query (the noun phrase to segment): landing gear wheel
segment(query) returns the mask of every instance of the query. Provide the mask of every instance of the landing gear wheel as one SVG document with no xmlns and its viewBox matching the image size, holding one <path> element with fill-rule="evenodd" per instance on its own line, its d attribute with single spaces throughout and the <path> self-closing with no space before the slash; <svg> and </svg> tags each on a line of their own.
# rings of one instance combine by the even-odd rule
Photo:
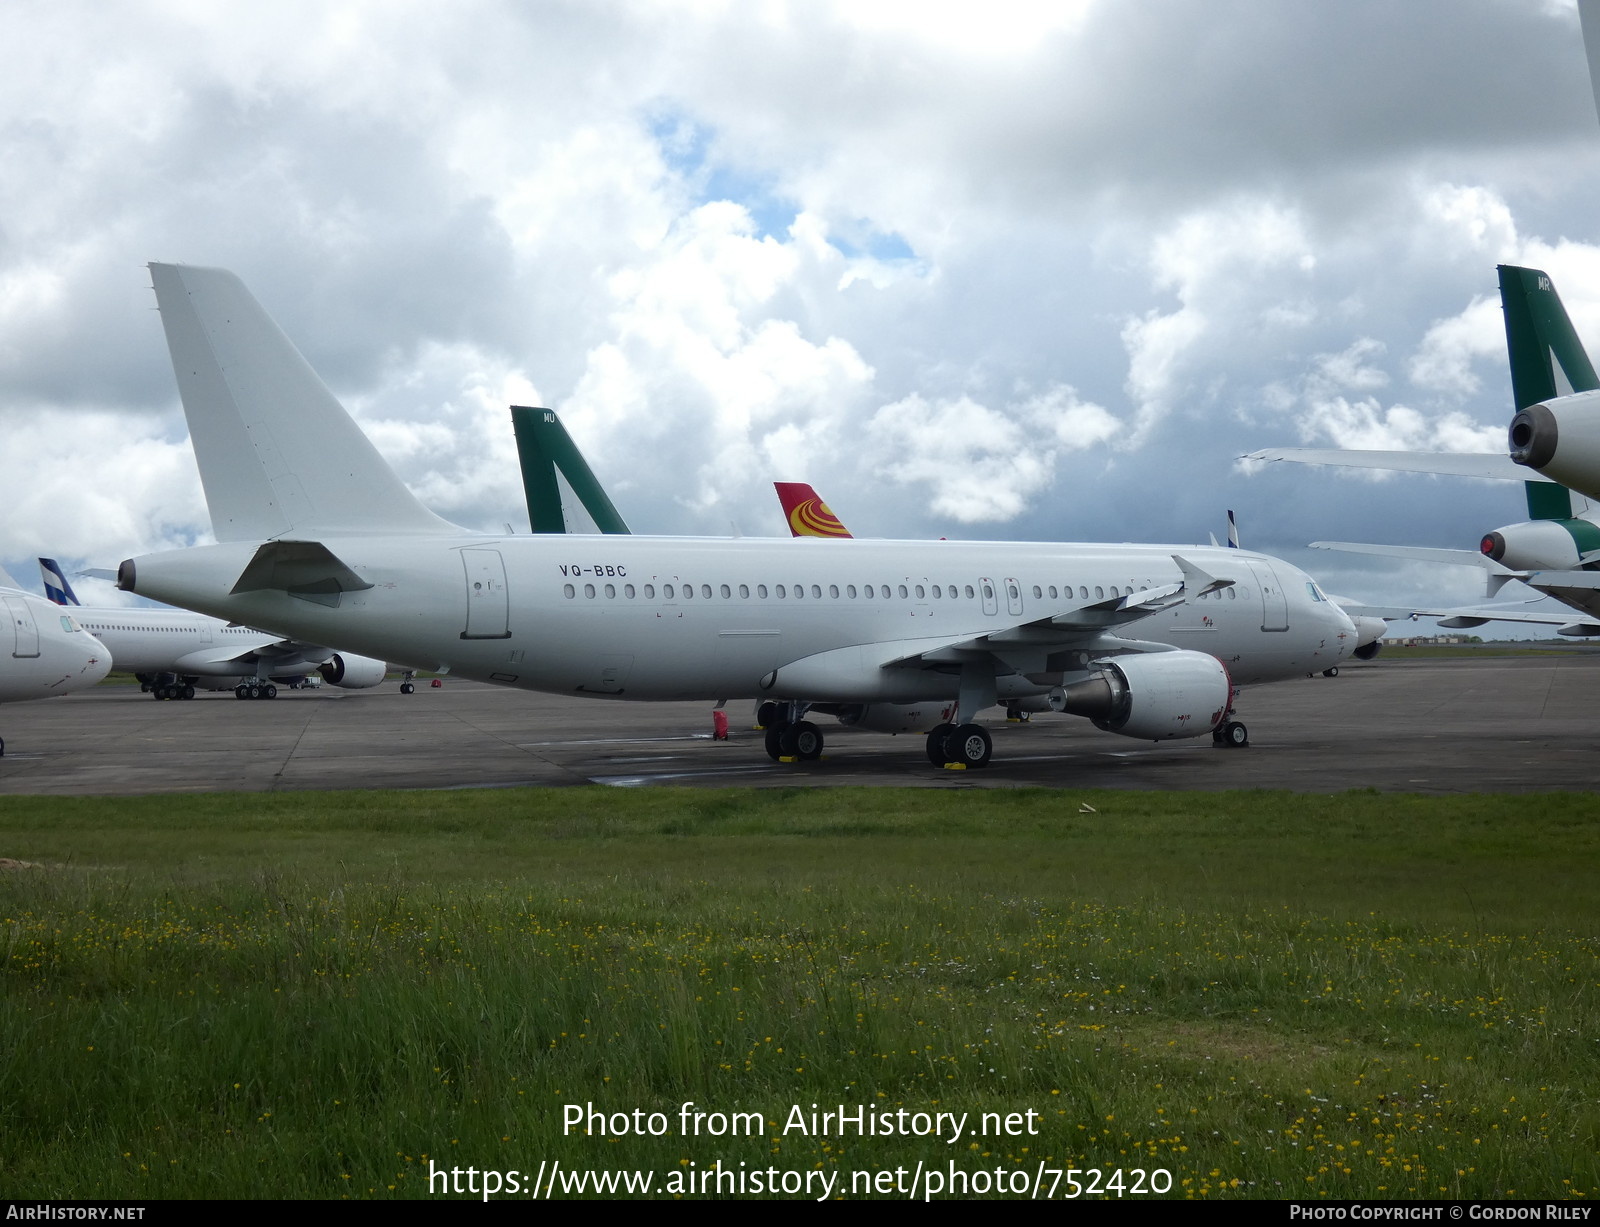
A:
<svg viewBox="0 0 1600 1227">
<path fill-rule="evenodd" d="M 779 737 L 779 745 L 784 757 L 794 757 L 804 761 L 813 761 L 821 757 L 823 746 L 823 737 L 819 729 L 813 724 L 807 721 L 801 721 L 784 728 Z"/>
<path fill-rule="evenodd" d="M 763 729 L 772 729 L 782 724 L 783 710 L 780 704 L 770 701 L 760 703 L 756 712 L 756 725 Z"/>
<path fill-rule="evenodd" d="M 266 699 L 275 699 L 278 693 L 277 688 L 274 684 L 268 683 L 262 690 L 262 697 Z"/>
<path fill-rule="evenodd" d="M 247 688 L 247 697 L 252 700 L 259 700 L 262 696 L 262 689 L 260 685 L 252 682 Z"/>
<path fill-rule="evenodd" d="M 1339 670 L 1337 666 L 1324 670 L 1321 675 L 1325 678 L 1333 678 L 1339 676 Z"/>
<path fill-rule="evenodd" d="M 402 695 L 409 695 L 413 693 L 415 688 L 413 683 L 409 682 L 402 682 L 399 689 Z"/>
<path fill-rule="evenodd" d="M 943 767 L 950 761 L 946 744 L 947 736 L 955 731 L 955 726 L 945 722 L 937 726 L 927 734 L 926 751 L 930 763 L 936 767 Z"/>
<path fill-rule="evenodd" d="M 963 724 L 946 737 L 946 750 L 951 762 L 964 764 L 969 768 L 981 768 L 988 765 L 992 752 L 992 740 L 987 730 L 977 724 Z"/>
<path fill-rule="evenodd" d="M 1243 748 L 1249 745 L 1247 728 L 1242 723 L 1235 721 L 1229 721 L 1218 728 L 1213 735 L 1213 739 L 1216 744 L 1228 748 Z"/>
<path fill-rule="evenodd" d="M 236 699 L 243 700 L 249 698 L 249 688 L 245 683 L 241 683 L 236 686 L 234 691 Z"/>
<path fill-rule="evenodd" d="M 783 754 L 780 742 L 784 729 L 780 727 L 767 727 L 764 738 L 766 754 L 775 761 L 778 761 Z"/>
</svg>

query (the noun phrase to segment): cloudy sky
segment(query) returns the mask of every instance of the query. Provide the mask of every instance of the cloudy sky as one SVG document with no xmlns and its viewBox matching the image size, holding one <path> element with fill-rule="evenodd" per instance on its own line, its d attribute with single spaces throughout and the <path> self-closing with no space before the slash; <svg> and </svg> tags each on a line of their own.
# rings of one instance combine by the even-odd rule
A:
<svg viewBox="0 0 1600 1227">
<path fill-rule="evenodd" d="M 1236 508 L 1246 544 L 1305 564 L 1336 591 L 1383 602 L 1474 599 L 1480 581 L 1448 567 L 1400 569 L 1302 548 L 1321 537 L 1472 547 L 1485 530 L 1525 517 L 1519 486 L 1421 477 L 1372 478 L 1282 465 L 1247 474 L 1235 458 L 1267 444 L 1500 450 L 1511 406 L 1494 266 L 1507 261 L 1550 271 L 1591 350 L 1600 350 L 1600 133 L 1571 0 L 1168 0 L 982 4 L 887 0 L 664 3 L 50 3 L 0 7 L 0 558 L 29 580 L 35 553 L 93 565 L 208 538 L 207 517 L 144 264 L 153 260 L 225 266 L 241 276 L 427 504 L 470 528 L 526 527 L 507 404 L 556 407 L 637 532 L 782 534 L 771 480 L 811 480 L 857 535 L 1202 542 Z"/>
</svg>

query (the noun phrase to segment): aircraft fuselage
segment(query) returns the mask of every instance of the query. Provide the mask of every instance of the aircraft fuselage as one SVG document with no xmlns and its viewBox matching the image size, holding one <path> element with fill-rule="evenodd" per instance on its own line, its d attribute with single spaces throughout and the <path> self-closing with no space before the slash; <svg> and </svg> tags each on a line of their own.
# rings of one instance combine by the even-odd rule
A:
<svg viewBox="0 0 1600 1227">
<path fill-rule="evenodd" d="M 309 597 L 278 588 L 231 592 L 261 542 L 237 542 L 142 557 L 125 562 L 121 585 L 146 596 L 311 641 L 472 679 L 534 690 L 647 700 L 762 698 L 763 680 L 792 661 L 857 646 L 887 659 L 962 639 L 1008 632 L 1124 594 L 1179 582 L 1175 552 L 1235 585 L 1103 632 L 1028 629 L 1007 652 L 1015 673 L 1000 679 L 1000 696 L 1039 693 L 1053 683 L 1040 675 L 1078 672 L 1105 649 L 1106 635 L 1202 652 L 1222 660 L 1236 685 L 1275 680 L 1326 669 L 1348 656 L 1357 641 L 1351 623 L 1299 570 L 1277 559 L 1239 550 L 1135 545 L 671 538 L 633 536 L 554 537 L 316 536 L 316 540 L 371 587 Z M 955 690 L 944 674 L 880 668 L 870 660 L 861 672 L 860 693 L 831 693 L 836 700 L 914 701 Z M 1030 635 L 1049 646 L 1029 650 Z"/>
</svg>

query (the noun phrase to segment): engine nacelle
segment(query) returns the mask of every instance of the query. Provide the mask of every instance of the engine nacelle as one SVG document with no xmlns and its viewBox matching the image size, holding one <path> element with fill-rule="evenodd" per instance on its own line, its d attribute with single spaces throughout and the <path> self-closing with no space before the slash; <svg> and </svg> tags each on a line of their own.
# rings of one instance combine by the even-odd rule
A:
<svg viewBox="0 0 1600 1227">
<path fill-rule="evenodd" d="M 1087 678 L 1050 692 L 1050 706 L 1056 711 L 1086 716 L 1099 728 L 1126 736 L 1155 741 L 1199 736 L 1213 731 L 1225 718 L 1231 696 L 1231 681 L 1225 668 L 1216 658 L 1200 652 L 1181 650 L 1103 659 L 1092 663 L 1096 671 Z"/>
<path fill-rule="evenodd" d="M 328 684 L 342 688 L 353 689 L 371 688 L 380 684 L 388 673 L 387 662 L 351 654 L 337 653 L 319 667 L 317 671 Z"/>
<path fill-rule="evenodd" d="M 1600 547 L 1600 527 L 1586 520 L 1561 519 L 1532 521 L 1505 526 L 1484 535 L 1479 548 L 1485 556 L 1514 570 L 1567 570 L 1579 567 L 1582 554 Z"/>
<path fill-rule="evenodd" d="M 1547 477 L 1591 498 L 1600 498 L 1600 391 L 1585 391 L 1528 406 L 1513 417 L 1509 432 L 1510 457 L 1514 462 L 1537 470 Z"/>
<path fill-rule="evenodd" d="M 1382 618 L 1354 612 L 1347 609 L 1346 613 L 1356 630 L 1356 647 L 1352 654 L 1361 659 L 1370 659 L 1378 654 L 1378 643 L 1388 631 L 1388 623 Z"/>
<path fill-rule="evenodd" d="M 952 701 L 939 702 L 934 701 L 912 704 L 897 704 L 877 703 L 842 707 L 835 713 L 840 725 L 881 733 L 894 734 L 926 732 L 941 724 L 948 722 L 953 705 Z"/>
</svg>

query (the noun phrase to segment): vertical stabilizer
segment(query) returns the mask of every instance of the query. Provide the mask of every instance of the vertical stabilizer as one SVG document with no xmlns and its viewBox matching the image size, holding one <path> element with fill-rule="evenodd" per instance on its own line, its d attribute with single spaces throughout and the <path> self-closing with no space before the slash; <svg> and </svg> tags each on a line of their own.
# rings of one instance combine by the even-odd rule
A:
<svg viewBox="0 0 1600 1227">
<path fill-rule="evenodd" d="M 1600 388 L 1598 377 L 1548 275 L 1540 270 L 1501 265 L 1498 270 L 1516 412 L 1557 396 Z M 1525 485 L 1529 515 L 1533 519 L 1570 519 L 1574 513 L 1570 492 L 1564 487 L 1548 482 L 1530 482 Z"/>
<path fill-rule="evenodd" d="M 38 559 L 46 598 L 57 605 L 66 606 L 81 606 L 80 602 L 56 560 L 42 557 Z"/>
<path fill-rule="evenodd" d="M 236 276 L 226 270 L 151 263 L 150 272 L 216 537 L 221 542 L 335 534 L 440 534 L 460 531 L 419 504 L 294 346 Z"/>
<path fill-rule="evenodd" d="M 598 529 L 603 534 L 630 534 L 629 529 L 553 410 L 513 405 L 511 411 L 532 533 L 539 534 L 568 532 L 558 475 L 563 477 Z"/>
<path fill-rule="evenodd" d="M 809 483 L 774 482 L 775 488 L 793 537 L 809 536 L 851 539 L 852 535 L 821 498 Z"/>
</svg>

